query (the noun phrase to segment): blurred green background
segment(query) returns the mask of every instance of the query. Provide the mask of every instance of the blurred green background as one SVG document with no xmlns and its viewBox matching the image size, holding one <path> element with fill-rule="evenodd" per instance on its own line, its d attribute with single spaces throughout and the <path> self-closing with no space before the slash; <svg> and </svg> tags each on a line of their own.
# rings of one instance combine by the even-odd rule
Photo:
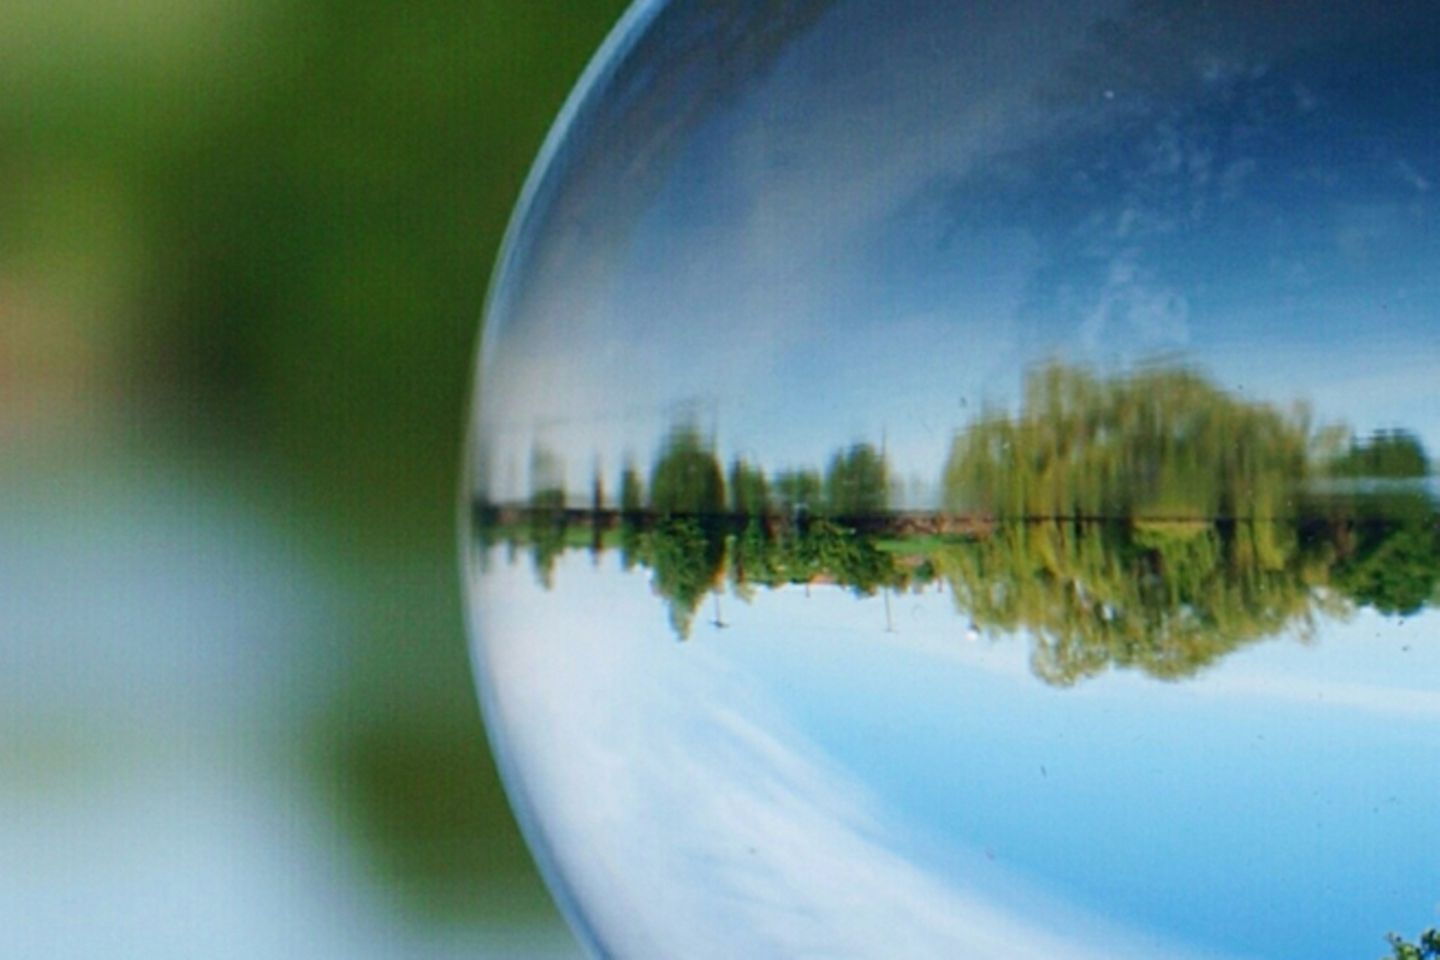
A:
<svg viewBox="0 0 1440 960">
<path fill-rule="evenodd" d="M 0 955 L 62 957 L 573 956 L 515 830 L 485 746 L 465 654 L 454 529 L 458 463 L 471 362 L 489 270 L 524 174 L 567 91 L 624 6 L 619 0 L 425 0 L 413 3 L 321 0 L 10 0 L 0 6 Z"/>
</svg>

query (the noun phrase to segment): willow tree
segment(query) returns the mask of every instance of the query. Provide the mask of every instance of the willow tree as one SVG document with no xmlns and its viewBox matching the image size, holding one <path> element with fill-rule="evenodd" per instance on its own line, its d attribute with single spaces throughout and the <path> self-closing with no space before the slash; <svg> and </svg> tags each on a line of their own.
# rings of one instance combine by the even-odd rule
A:
<svg viewBox="0 0 1440 960">
<path fill-rule="evenodd" d="M 1293 525 L 1264 522 L 1213 523 L 1176 521 L 1090 523 L 1050 521 L 1000 524 L 992 533 L 973 542 L 945 545 L 932 556 L 937 570 L 948 581 L 958 610 L 988 634 L 1026 632 L 1032 640 L 1032 669 L 1043 681 L 1066 686 L 1114 667 L 1138 669 L 1159 679 L 1187 677 L 1245 644 L 1288 631 L 1307 637 L 1319 608 L 1341 613 L 1346 602 L 1317 588 L 1327 583 L 1332 557 L 1327 543 L 1302 543 Z"/>
<path fill-rule="evenodd" d="M 998 517 L 1181 518 L 1270 518 L 1287 515 L 1306 481 L 1311 433 L 1305 412 L 1285 413 L 1267 404 L 1247 402 L 1227 393 L 1196 372 L 1185 367 L 1152 367 L 1127 376 L 1102 377 L 1077 367 L 1053 363 L 1028 375 L 1019 414 L 987 413 L 953 440 L 942 478 L 945 507 L 954 512 L 982 511 Z"/>
</svg>

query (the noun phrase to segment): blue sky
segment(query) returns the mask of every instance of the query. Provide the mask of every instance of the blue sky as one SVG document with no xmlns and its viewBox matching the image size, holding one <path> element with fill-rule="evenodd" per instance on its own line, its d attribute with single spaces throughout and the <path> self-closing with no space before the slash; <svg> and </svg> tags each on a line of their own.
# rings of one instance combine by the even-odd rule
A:
<svg viewBox="0 0 1440 960">
<path fill-rule="evenodd" d="M 598 940 L 620 955 L 990 956 L 1341 958 L 1376 955 L 1386 930 L 1412 932 L 1438 919 L 1440 875 L 1432 853 L 1440 842 L 1429 771 L 1440 765 L 1440 698 L 1426 680 L 1440 672 L 1436 613 L 1401 621 L 1364 612 L 1323 623 L 1307 643 L 1289 635 L 1254 644 L 1188 681 L 1170 683 L 1114 672 L 1067 690 L 1047 686 L 1030 674 L 1025 636 L 970 640 L 947 592 L 895 595 L 888 633 L 883 597 L 860 599 L 834 586 L 760 591 L 750 603 L 723 597 L 724 631 L 698 623 L 688 643 L 676 642 L 643 568 L 624 574 L 612 552 L 597 567 L 582 550 L 561 557 L 552 592 L 542 591 L 525 556 L 508 565 L 497 547 L 494 564 L 471 578 L 483 696 L 531 837 L 547 851 L 549 871 Z M 896 947 L 896 917 L 905 917 L 903 950 Z"/>
<path fill-rule="evenodd" d="M 984 406 L 1013 407 L 1026 368 L 1055 359 L 1116 373 L 1160 355 L 1198 366 L 1240 396 L 1283 404 L 1308 399 L 1321 421 L 1346 421 L 1361 431 L 1404 425 L 1440 450 L 1440 393 L 1430 388 L 1440 355 L 1435 329 L 1440 283 L 1436 188 L 1440 181 L 1440 68 L 1416 52 L 1416 6 L 1379 18 L 1325 11 L 1195 13 L 1144 4 L 890 4 L 845 0 L 789 41 L 772 65 L 715 100 L 656 161 L 645 145 L 579 135 L 547 198 L 521 219 L 547 228 L 501 278 L 480 403 L 497 468 L 496 495 L 520 483 L 532 444 L 547 444 L 567 459 L 574 489 L 584 489 L 596 458 L 612 473 L 627 452 L 645 462 L 673 420 L 693 416 L 727 454 L 745 453 L 770 466 L 817 464 L 843 443 L 884 438 L 899 474 L 936 478 L 953 432 Z M 567 199 L 567 192 L 610 196 L 608 204 Z M 629 172 L 627 150 L 648 162 Z"/>
</svg>

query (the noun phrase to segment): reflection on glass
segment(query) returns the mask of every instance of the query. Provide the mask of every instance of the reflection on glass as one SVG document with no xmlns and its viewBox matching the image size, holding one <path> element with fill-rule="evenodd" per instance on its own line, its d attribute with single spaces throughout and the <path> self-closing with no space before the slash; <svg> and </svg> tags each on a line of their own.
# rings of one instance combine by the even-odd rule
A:
<svg viewBox="0 0 1440 960">
<path fill-rule="evenodd" d="M 1331 4 L 943 3 L 938 0 L 719 3 L 640 3 L 582 85 L 528 187 L 491 295 L 468 464 L 468 577 L 480 687 L 507 783 L 548 880 L 582 941 L 598 956 L 1355 958 L 1423 951 L 1440 893 L 1440 813 L 1427 771 L 1440 768 L 1440 521 L 1431 453 L 1440 445 L 1438 202 L 1440 109 L 1432 8 L 1404 2 L 1380 18 Z"/>
</svg>

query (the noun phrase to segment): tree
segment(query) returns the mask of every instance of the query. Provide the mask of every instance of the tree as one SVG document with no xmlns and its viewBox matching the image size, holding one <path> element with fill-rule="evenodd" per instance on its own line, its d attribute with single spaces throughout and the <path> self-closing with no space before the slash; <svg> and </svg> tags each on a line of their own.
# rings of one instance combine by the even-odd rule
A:
<svg viewBox="0 0 1440 960">
<path fill-rule="evenodd" d="M 655 591 L 667 600 L 671 624 L 680 640 L 687 638 L 694 614 L 705 594 L 717 584 L 722 569 L 725 549 L 724 539 L 697 517 L 686 516 L 662 519 L 649 534 L 649 558 L 653 570 Z"/>
<path fill-rule="evenodd" d="M 932 555 L 937 569 L 948 581 L 958 610 L 984 630 L 1029 634 L 1032 644 L 1032 670 L 1049 684 L 1070 685 L 1113 667 L 1136 668 L 1162 680 L 1186 677 L 1241 646 L 1295 627 L 1309 631 L 1316 608 L 1345 601 L 1326 598 L 1317 591 L 1329 575 L 1330 548 L 1322 538 L 1303 544 L 1294 525 L 1268 522 L 1215 523 L 1191 521 L 1108 522 L 1007 522 L 974 542 L 944 545 Z"/>
<path fill-rule="evenodd" d="M 600 557 L 604 550 L 604 537 L 605 525 L 602 519 L 605 501 L 605 492 L 598 459 L 594 468 L 592 480 L 590 521 L 591 527 L 591 538 L 590 549 L 593 561 L 598 564 Z"/>
<path fill-rule="evenodd" d="M 532 509 L 556 509 L 563 508 L 565 502 L 564 479 L 564 464 L 560 457 L 545 447 L 538 445 L 532 448 L 529 467 L 530 503 Z"/>
<path fill-rule="evenodd" d="M 870 444 L 860 443 L 833 455 L 826 472 L 824 486 L 824 510 L 830 516 L 852 518 L 875 516 L 883 512 L 888 505 L 889 472 L 883 455 Z"/>
<path fill-rule="evenodd" d="M 627 570 L 631 569 L 638 558 L 641 544 L 641 531 L 644 520 L 644 498 L 642 484 L 637 470 L 632 461 L 628 461 L 622 471 L 620 487 L 620 541 L 622 565 Z"/>
<path fill-rule="evenodd" d="M 1288 416 L 1269 405 L 1245 402 L 1229 395 L 1192 370 L 1181 367 L 1154 367 L 1132 375 L 1103 378 L 1079 368 L 1052 363 L 1027 377 L 1020 414 L 988 413 L 954 440 L 941 480 L 947 510 L 982 511 L 999 517 L 1030 518 L 1276 518 L 1290 512 L 1307 479 L 1311 435 L 1308 419 L 1300 410 Z"/>
<path fill-rule="evenodd" d="M 729 487 L 732 513 L 740 517 L 766 517 L 771 509 L 769 484 L 763 470 L 737 458 L 732 464 L 730 472 Z"/>
<path fill-rule="evenodd" d="M 644 497 L 642 484 L 637 471 L 633 463 L 627 462 L 622 472 L 620 488 L 620 510 L 623 518 L 638 520 L 644 510 Z"/>
<path fill-rule="evenodd" d="M 1329 464 L 1329 472 L 1335 476 L 1361 478 L 1414 478 L 1426 476 L 1430 471 L 1430 464 L 1422 443 L 1414 434 L 1403 430 L 1384 430 L 1375 432 L 1369 439 L 1359 442 L 1351 441 L 1350 449 Z"/>
<path fill-rule="evenodd" d="M 784 470 L 775 476 L 774 487 L 775 497 L 782 512 L 787 516 L 795 517 L 815 510 L 822 502 L 823 486 L 820 474 L 816 471 L 806 469 Z"/>
<path fill-rule="evenodd" d="M 1410 943 L 1398 935 L 1391 933 L 1386 938 L 1392 949 L 1391 956 L 1382 960 L 1440 960 L 1440 929 L 1431 928 L 1422 932 L 1417 943 Z"/>
<path fill-rule="evenodd" d="M 1353 601 L 1386 614 L 1409 615 L 1417 612 L 1435 598 L 1437 586 L 1440 582 L 1440 542 L 1432 520 L 1402 524 L 1363 523 L 1356 533 L 1354 552 L 1338 563 L 1334 577 L 1336 586 Z"/>
<path fill-rule="evenodd" d="M 718 461 L 693 426 L 685 426 L 672 431 L 652 472 L 650 487 L 651 508 L 658 517 L 681 515 L 720 515 L 724 505 L 724 481 Z"/>
</svg>

